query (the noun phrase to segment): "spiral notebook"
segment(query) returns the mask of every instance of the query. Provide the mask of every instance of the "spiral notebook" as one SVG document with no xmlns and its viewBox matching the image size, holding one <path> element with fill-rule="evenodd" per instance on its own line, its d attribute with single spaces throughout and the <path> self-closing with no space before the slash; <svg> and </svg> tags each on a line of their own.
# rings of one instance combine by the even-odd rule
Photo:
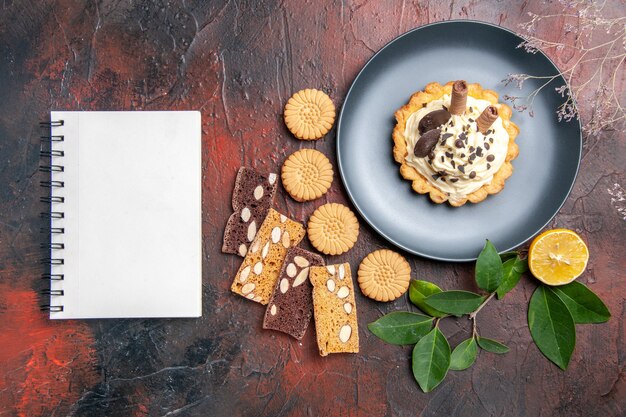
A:
<svg viewBox="0 0 626 417">
<path fill-rule="evenodd" d="M 50 257 L 42 260 L 51 266 L 43 277 L 50 280 L 49 303 L 42 308 L 50 311 L 50 319 L 169 317 L 201 317 L 201 118 L 199 112 L 191 111 L 76 112 L 52 111 L 50 121 L 42 124 L 50 127 L 50 136 L 45 136 L 41 154 L 44 161 L 41 170 L 50 173 L 41 184 L 49 192 L 41 200 L 50 204 L 44 216 L 50 218 L 49 238 L 43 246 L 50 249 Z"/>
</svg>

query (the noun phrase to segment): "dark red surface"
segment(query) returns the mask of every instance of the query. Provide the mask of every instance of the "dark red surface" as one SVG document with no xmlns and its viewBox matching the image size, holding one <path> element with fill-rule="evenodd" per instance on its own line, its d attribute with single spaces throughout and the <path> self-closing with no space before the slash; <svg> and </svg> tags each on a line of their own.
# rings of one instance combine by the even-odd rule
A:
<svg viewBox="0 0 626 417">
<path fill-rule="evenodd" d="M 0 416 L 72 415 L 83 416 L 227 416 L 231 415 L 390 416 L 540 416 L 617 416 L 626 413 L 624 362 L 625 229 L 623 204 L 607 191 L 626 184 L 624 132 L 610 131 L 586 140 L 580 175 L 571 196 L 550 227 L 567 227 L 580 232 L 592 251 L 589 269 L 581 279 L 606 301 L 614 317 L 606 324 L 578 326 L 576 349 L 567 373 L 548 362 L 533 345 L 526 324 L 526 305 L 536 283 L 528 276 L 504 301 L 491 303 L 478 316 L 481 333 L 506 342 L 512 349 L 506 356 L 482 353 L 470 371 L 450 373 L 441 386 L 431 394 L 422 393 L 410 375 L 409 349 L 382 344 L 364 326 L 388 311 L 409 308 L 406 298 L 382 305 L 357 294 L 361 344 L 360 354 L 319 357 L 312 330 L 300 341 L 261 328 L 263 307 L 230 294 L 228 288 L 241 258 L 220 253 L 222 230 L 231 211 L 230 194 L 239 165 L 277 172 L 287 155 L 299 148 L 317 148 L 335 162 L 335 130 L 318 142 L 306 143 L 291 138 L 282 122 L 282 108 L 291 93 L 312 86 L 327 91 L 338 107 L 360 67 L 385 43 L 409 29 L 433 21 L 463 18 L 485 20 L 514 30 L 527 19 L 526 12 L 553 13 L 560 11 L 559 3 L 462 1 L 446 4 L 435 2 L 209 2 L 31 1 L 8 0 L 0 6 Z M 39 212 L 46 207 L 38 202 L 39 122 L 53 109 L 92 110 L 199 109 L 203 120 L 203 230 L 204 234 L 203 318 L 176 320 L 106 320 L 51 322 L 36 308 L 43 300 L 36 293 L 46 285 L 40 281 Z M 447 289 L 472 289 L 472 264 L 443 264 L 408 255 L 415 278 L 430 280 Z M 320 203 L 348 201 L 338 178 L 322 200 L 303 204 L 294 202 L 280 188 L 276 208 L 304 222 Z M 361 259 L 372 250 L 389 246 L 362 222 L 360 241 L 349 253 L 326 260 L 350 263 L 355 272 Z M 444 332 L 456 344 L 469 329 L 466 320 L 442 322 Z M 543 29 L 552 38 L 563 31 L 562 23 Z M 571 55 L 550 54 L 558 65 L 566 65 Z M 625 6 L 618 1 L 606 6 L 623 16 Z"/>
</svg>

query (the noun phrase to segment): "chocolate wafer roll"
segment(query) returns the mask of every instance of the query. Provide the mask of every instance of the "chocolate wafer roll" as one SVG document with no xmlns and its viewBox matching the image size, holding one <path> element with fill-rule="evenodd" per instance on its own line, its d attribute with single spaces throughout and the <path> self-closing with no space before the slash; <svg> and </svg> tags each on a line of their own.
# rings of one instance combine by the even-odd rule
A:
<svg viewBox="0 0 626 417">
<path fill-rule="evenodd" d="M 461 115 L 465 112 L 466 108 L 467 99 L 468 93 L 468 87 L 466 81 L 462 80 L 457 80 L 459 81 L 455 81 L 452 87 L 451 98 L 451 104 L 449 110 L 450 113 L 454 115 Z"/>
<path fill-rule="evenodd" d="M 498 117 L 498 111 L 496 107 L 492 105 L 486 107 L 479 117 L 478 117 L 476 121 L 478 129 L 481 133 L 485 134 Z"/>
</svg>

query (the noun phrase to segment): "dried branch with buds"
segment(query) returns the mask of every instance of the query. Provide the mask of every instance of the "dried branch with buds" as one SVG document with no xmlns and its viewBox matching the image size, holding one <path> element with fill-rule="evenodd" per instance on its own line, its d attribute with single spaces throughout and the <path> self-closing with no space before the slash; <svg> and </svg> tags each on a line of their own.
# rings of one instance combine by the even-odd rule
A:
<svg viewBox="0 0 626 417">
<path fill-rule="evenodd" d="M 624 73 L 624 61 L 626 57 L 626 17 L 622 16 L 610 17 L 604 16 L 605 2 L 598 2 L 587 0 L 559 0 L 565 6 L 562 14 L 541 15 L 529 12 L 530 21 L 519 25 L 526 40 L 517 46 L 534 55 L 540 49 L 550 54 L 551 50 L 569 58 L 567 68 L 554 75 L 509 74 L 503 82 L 507 85 L 512 84 L 521 89 L 526 80 L 539 80 L 541 85 L 527 96 L 504 95 L 504 99 L 512 103 L 513 108 L 519 111 L 527 111 L 533 116 L 533 102 L 541 90 L 545 88 L 554 80 L 563 77 L 567 84 L 554 88 L 565 100 L 557 110 L 558 119 L 567 121 L 582 118 L 584 132 L 590 135 L 596 135 L 605 130 L 623 130 L 626 123 L 626 108 L 622 105 L 625 98 L 623 93 Z M 564 19 L 564 33 L 558 41 L 550 41 L 535 35 L 548 25 L 555 25 L 559 19 Z M 582 107 L 588 110 L 581 115 L 577 106 L 584 102 L 591 105 Z"/>
</svg>

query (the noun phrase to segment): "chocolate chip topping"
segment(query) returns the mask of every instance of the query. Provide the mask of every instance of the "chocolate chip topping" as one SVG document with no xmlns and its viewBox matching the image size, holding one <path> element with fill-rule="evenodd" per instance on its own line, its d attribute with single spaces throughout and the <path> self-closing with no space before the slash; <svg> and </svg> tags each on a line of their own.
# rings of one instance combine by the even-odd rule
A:
<svg viewBox="0 0 626 417">
<path fill-rule="evenodd" d="M 455 147 L 460 149 L 464 147 L 464 143 L 463 140 L 459 139 L 457 139 L 454 143 Z"/>
<path fill-rule="evenodd" d="M 471 171 L 469 175 L 469 178 L 472 179 L 476 177 L 476 173 L 475 171 Z"/>
<path fill-rule="evenodd" d="M 418 127 L 419 133 L 423 135 L 424 133 L 437 128 L 448 122 L 451 118 L 451 114 L 446 110 L 441 109 L 433 111 L 425 115 L 420 121 Z"/>
<path fill-rule="evenodd" d="M 428 131 L 421 136 L 417 142 L 415 146 L 414 151 L 415 156 L 420 157 L 426 157 L 433 149 L 436 145 L 439 139 L 441 133 L 441 129 L 434 129 Z"/>
<path fill-rule="evenodd" d="M 486 159 L 489 163 L 490 162 L 494 161 L 495 157 L 493 154 L 488 154 L 490 155 L 487 155 Z"/>
</svg>

